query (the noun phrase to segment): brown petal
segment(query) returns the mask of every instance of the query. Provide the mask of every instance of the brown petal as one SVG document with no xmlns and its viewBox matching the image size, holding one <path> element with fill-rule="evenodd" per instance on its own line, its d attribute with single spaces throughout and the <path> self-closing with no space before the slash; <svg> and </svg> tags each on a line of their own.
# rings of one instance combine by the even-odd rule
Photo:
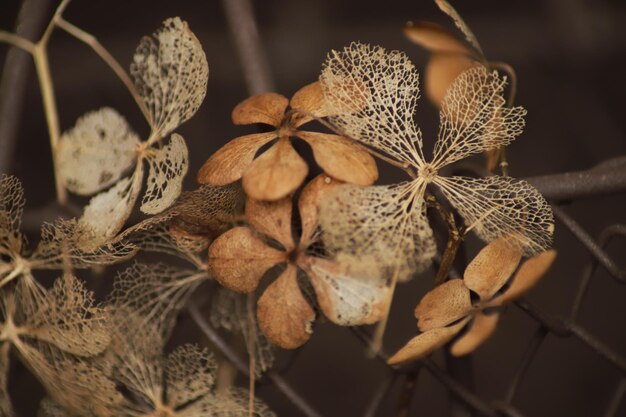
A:
<svg viewBox="0 0 626 417">
<path fill-rule="evenodd" d="M 303 189 L 298 201 L 298 206 L 301 219 L 302 230 L 300 246 L 305 249 L 311 242 L 318 223 L 320 208 L 320 203 L 327 193 L 343 183 L 342 182 L 332 178 L 325 174 L 321 174 L 309 182 Z"/>
<path fill-rule="evenodd" d="M 418 328 L 422 331 L 426 331 L 437 328 L 443 327 L 471 313 L 472 307 L 469 289 L 465 285 L 461 279 L 452 279 L 436 287 L 425 295 L 415 309 L 415 316 L 418 320 Z"/>
<path fill-rule="evenodd" d="M 294 116 L 294 126 L 298 127 L 310 121 L 315 117 L 321 118 L 329 115 L 328 109 L 325 106 L 325 101 L 319 80 L 302 88 L 295 93 L 290 102 L 290 107 L 294 110 L 300 110 L 304 113 L 296 113 Z"/>
<path fill-rule="evenodd" d="M 210 271 L 221 285 L 238 292 L 249 292 L 253 291 L 266 271 L 275 265 L 285 260 L 285 253 L 269 247 L 255 235 L 253 231 L 246 227 L 236 227 L 223 234 L 210 246 L 208 263 Z"/>
<path fill-rule="evenodd" d="M 467 332 L 454 342 L 450 350 L 452 355 L 456 356 L 460 356 L 468 354 L 474 351 L 479 346 L 492 334 L 496 327 L 499 319 L 499 314 L 496 313 L 488 315 L 484 314 L 481 312 L 477 312 Z"/>
<path fill-rule="evenodd" d="M 281 243 L 288 252 L 295 247 L 291 228 L 292 208 L 292 199 L 288 197 L 272 202 L 255 200 L 251 198 L 247 199 L 245 211 L 248 222 L 255 230 L 272 238 Z"/>
<path fill-rule="evenodd" d="M 298 263 L 307 273 L 314 288 L 320 309 L 329 320 L 336 324 L 344 326 L 371 324 L 381 320 L 387 312 L 390 289 L 385 280 L 379 277 L 371 277 L 357 276 L 348 269 L 333 261 L 325 259 L 307 256 Z"/>
<path fill-rule="evenodd" d="M 530 258 L 523 263 L 514 277 L 510 286 L 505 293 L 493 300 L 489 305 L 500 305 L 508 303 L 522 296 L 531 289 L 548 270 L 556 258 L 556 250 L 548 250 Z"/>
<path fill-rule="evenodd" d="M 243 186 L 247 195 L 258 200 L 277 200 L 285 197 L 289 194 L 297 189 L 307 175 L 308 167 L 304 160 L 299 156 L 293 148 L 289 140 L 283 138 L 254 161 L 243 177 Z"/>
<path fill-rule="evenodd" d="M 277 127 L 282 123 L 286 109 L 288 105 L 288 99 L 280 94 L 274 93 L 266 93 L 253 96 L 239 103 L 232 111 L 232 120 L 235 125 L 243 125 L 257 123 L 262 123 Z"/>
<path fill-rule="evenodd" d="M 359 185 L 371 185 L 378 177 L 378 173 L 375 160 L 362 146 L 352 141 L 341 136 L 314 132 L 309 132 L 299 131 L 296 135 L 311 145 L 316 163 L 328 174 L 340 180 Z"/>
<path fill-rule="evenodd" d="M 477 62 L 466 56 L 461 54 L 441 53 L 433 53 L 430 58 L 426 67 L 425 74 L 425 89 L 427 97 L 438 107 L 440 107 L 448 89 L 454 80 L 462 73 L 466 70 L 478 64 Z"/>
<path fill-rule="evenodd" d="M 413 338 L 403 347 L 387 360 L 388 365 L 396 365 L 406 363 L 424 358 L 437 349 L 443 346 L 455 336 L 468 321 L 464 320 L 452 326 L 434 329 L 423 333 Z"/>
<path fill-rule="evenodd" d="M 308 341 L 312 332 L 312 323 L 315 318 L 315 313 L 302 294 L 297 282 L 295 266 L 289 264 L 287 268 L 265 291 L 258 301 L 257 308 L 257 318 L 261 329 L 269 341 L 285 349 L 294 349 Z"/>
<path fill-rule="evenodd" d="M 197 182 L 201 184 L 220 185 L 225 185 L 240 179 L 252 163 L 255 156 L 260 147 L 277 137 L 275 132 L 268 132 L 248 135 L 239 137 L 234 139 L 221 148 L 206 161 L 197 174 Z"/>
<path fill-rule="evenodd" d="M 472 52 L 466 45 L 466 44 L 445 28 L 437 24 L 430 22 L 416 22 L 418 23 L 409 22 L 404 28 L 404 33 L 407 38 L 414 43 L 419 45 L 428 50 L 434 52 L 443 52 L 461 54 L 468 54 Z"/>
<path fill-rule="evenodd" d="M 520 248 L 510 242 L 510 236 L 505 235 L 489 243 L 489 244 L 480 251 L 467 267 L 464 273 L 464 281 L 466 286 L 477 293 L 483 301 L 491 298 L 506 282 L 518 266 L 522 253 Z"/>
</svg>

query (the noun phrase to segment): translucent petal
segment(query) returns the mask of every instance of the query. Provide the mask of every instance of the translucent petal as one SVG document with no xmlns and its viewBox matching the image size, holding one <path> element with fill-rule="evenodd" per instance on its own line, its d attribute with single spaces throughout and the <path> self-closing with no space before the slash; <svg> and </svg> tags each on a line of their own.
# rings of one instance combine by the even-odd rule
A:
<svg viewBox="0 0 626 417">
<path fill-rule="evenodd" d="M 250 97 L 240 103 L 232 110 L 232 117 L 233 123 L 237 125 L 243 125 L 257 123 L 267 124 L 275 127 L 279 127 L 283 120 L 288 104 L 288 99 L 279 94 L 270 92 Z"/>
<path fill-rule="evenodd" d="M 462 54 L 440 53 L 432 53 L 429 58 L 424 73 L 424 86 L 425 92 L 429 100 L 440 109 L 448 91 L 455 80 L 465 71 L 479 64 L 474 60 Z"/>
<path fill-rule="evenodd" d="M 468 315 L 473 309 L 469 290 L 465 285 L 461 279 L 454 279 L 445 282 L 428 292 L 421 300 L 415 309 L 415 316 L 418 320 L 418 328 L 422 331 L 427 331 L 432 329 L 446 326 Z"/>
<path fill-rule="evenodd" d="M 325 99 L 332 115 L 328 120 L 344 135 L 385 152 L 398 161 L 414 166 L 423 160 L 421 135 L 413 120 L 419 92 L 417 70 L 404 53 L 397 51 L 388 52 L 384 48 L 357 43 L 353 43 L 339 52 L 333 51 L 329 54 L 320 78 Z"/>
<path fill-rule="evenodd" d="M 177 348 L 168 356 L 165 364 L 166 384 L 168 391 L 168 406 L 175 410 L 193 400 L 200 400 L 204 398 L 213 396 L 213 387 L 217 365 L 206 349 L 202 350 L 194 345 L 184 345 Z"/>
<path fill-rule="evenodd" d="M 455 9 L 449 4 L 447 0 L 435 0 L 439 8 L 445 13 L 452 18 L 455 24 L 461 31 L 465 36 L 466 40 L 471 44 L 480 55 L 483 55 L 483 53 L 479 43 L 477 39 L 473 33 Z"/>
<path fill-rule="evenodd" d="M 0 254 L 10 257 L 13 255 L 21 253 L 24 243 L 24 239 L 20 232 L 21 220 L 25 202 L 24 191 L 20 182 L 16 177 L 0 174 Z M 0 268 L 0 274 L 3 272 Z"/>
<path fill-rule="evenodd" d="M 156 214 L 168 208 L 176 199 L 180 194 L 184 177 L 187 172 L 189 163 L 187 147 L 183 138 L 177 134 L 173 134 L 168 145 L 159 150 L 155 150 L 153 155 L 146 158 L 149 168 L 148 172 L 147 187 L 142 200 L 141 211 L 147 214 Z"/>
<path fill-rule="evenodd" d="M 398 270 L 400 280 L 409 278 L 413 272 L 421 271 L 429 266 L 435 254 L 436 247 L 432 231 L 426 217 L 426 207 L 423 200 L 423 189 L 418 182 L 404 182 L 395 185 L 363 187 L 343 185 L 335 190 L 321 203 L 320 224 L 322 231 L 322 239 L 327 249 L 334 255 L 341 255 L 342 260 L 352 263 L 354 267 L 367 264 L 373 266 L 375 271 L 380 268 L 389 269 L 384 274 L 391 274 Z"/>
<path fill-rule="evenodd" d="M 106 107 L 93 112 L 88 113 L 79 119 L 74 127 L 61 136 L 57 150 L 57 169 L 65 185 L 70 191 L 82 195 L 91 195 L 108 187 L 113 184 L 136 162 L 139 139 L 122 116 L 113 109 Z"/>
<path fill-rule="evenodd" d="M 439 133 L 435 147 L 433 164 L 438 169 L 473 154 L 508 145 L 522 132 L 525 124 L 524 117 L 527 111 L 521 107 L 506 108 L 502 93 L 507 80 L 500 77 L 497 71 L 488 71 L 484 66 L 474 66 L 457 77 L 448 90 L 443 100 L 441 107 Z"/>
<path fill-rule="evenodd" d="M 550 206 L 541 194 L 527 182 L 508 177 L 491 176 L 483 178 L 455 177 L 436 177 L 435 182 L 441 189 L 446 197 L 462 216 L 467 226 L 472 228 L 484 240 L 488 242 L 504 235 L 509 235 L 508 243 L 522 247 L 524 255 L 531 255 L 544 250 L 550 246 L 554 229 L 553 214 Z"/>
<path fill-rule="evenodd" d="M 187 23 L 176 16 L 165 20 L 160 28 L 150 37 L 144 37 L 136 49 L 130 69 L 136 88 L 143 99 L 150 113 L 153 133 L 158 133 L 158 136 L 163 137 L 192 116 L 197 110 L 205 97 L 209 71 L 206 57 L 198 40 L 189 28 Z"/>
<path fill-rule="evenodd" d="M 487 315 L 479 311 L 475 314 L 467 332 L 452 344 L 450 351 L 453 356 L 460 356 L 468 354 L 474 351 L 479 346 L 495 331 L 499 318 L 499 314 L 495 313 Z"/>
</svg>

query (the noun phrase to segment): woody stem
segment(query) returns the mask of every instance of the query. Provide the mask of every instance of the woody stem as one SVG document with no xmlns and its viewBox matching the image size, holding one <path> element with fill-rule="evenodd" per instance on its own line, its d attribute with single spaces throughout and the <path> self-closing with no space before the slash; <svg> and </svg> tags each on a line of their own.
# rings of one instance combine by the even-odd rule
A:
<svg viewBox="0 0 626 417">
<path fill-rule="evenodd" d="M 463 240 L 463 234 L 456 225 L 456 224 L 453 214 L 447 210 L 438 202 L 434 196 L 430 194 L 426 194 L 425 198 L 428 206 L 434 208 L 448 227 L 448 239 L 434 282 L 436 286 L 442 284 L 446 279 L 460 245 Z"/>
</svg>

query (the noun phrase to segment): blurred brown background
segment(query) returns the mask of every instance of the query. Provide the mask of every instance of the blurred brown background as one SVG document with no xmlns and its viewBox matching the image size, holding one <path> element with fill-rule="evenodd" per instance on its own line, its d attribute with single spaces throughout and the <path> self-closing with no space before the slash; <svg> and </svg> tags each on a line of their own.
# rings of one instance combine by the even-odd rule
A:
<svg viewBox="0 0 626 417">
<path fill-rule="evenodd" d="M 517 102 L 528 109 L 527 130 L 508 150 L 512 176 L 523 177 L 586 169 L 609 158 L 626 153 L 624 97 L 626 93 L 626 2 L 615 0 L 535 0 L 504 2 L 492 0 L 453 3 L 478 37 L 488 58 L 510 63 L 517 71 L 519 80 Z M 166 17 L 177 16 L 187 20 L 204 47 L 211 70 L 206 100 L 196 116 L 177 130 L 187 139 L 192 165 L 185 186 L 193 189 L 195 173 L 209 155 L 230 139 L 252 131 L 253 127 L 236 127 L 230 121 L 230 110 L 248 94 L 220 1 L 113 0 L 105 1 L 73 0 L 65 14 L 66 19 L 96 36 L 126 68 L 140 38 L 154 31 Z M 404 38 L 401 29 L 407 20 L 430 20 L 452 27 L 451 23 L 431 1 L 347 1 L 257 0 L 253 4 L 277 91 L 287 96 L 316 79 L 327 52 L 358 40 L 405 51 L 421 69 L 428 54 Z M 547 336 L 512 402 L 527 416 L 596 416 L 604 414 L 611 396 L 623 374 L 576 340 Z M 310 342 L 302 348 L 284 376 L 324 416 L 361 416 L 378 383 L 386 377 L 389 370 L 377 361 L 366 358 L 363 346 L 349 330 L 319 323 Z M 79 115 L 102 106 L 113 106 L 121 112 L 141 135 L 148 129 L 125 88 L 90 49 L 59 30 L 51 42 L 50 57 L 63 131 L 72 126 Z M 516 307 L 510 307 L 495 334 L 472 356 L 477 394 L 488 402 L 502 398 L 537 324 Z M 28 209 L 36 209 L 55 199 L 47 133 L 37 83 L 32 73 L 11 171 L 24 182 Z M 580 324 L 622 356 L 626 355 L 626 290 L 600 268 L 594 277 L 580 316 Z M 590 261 L 590 256 L 558 222 L 554 243 L 560 254 L 550 273 L 528 297 L 549 314 L 567 315 L 581 271 Z M 401 288 L 394 303 L 385 345 L 388 351 L 395 350 L 416 333 L 412 309 L 430 285 L 433 275 L 427 273 Z M 568 202 L 564 207 L 593 237 L 609 224 L 626 222 L 626 198 L 625 193 Z M 410 416 L 445 416 L 450 410 L 446 389 L 427 373 L 421 372 L 415 389 Z M 433 144 L 438 123 L 437 111 L 423 97 L 416 116 L 427 143 Z M 261 386 L 257 393 L 281 416 L 298 416 L 298 412 L 273 386 Z M 32 397 L 39 395 L 26 376 L 14 387 L 25 415 L 34 415 Z M 20 2 L 16 0 L 0 0 L 0 29 L 12 31 Z M 394 415 L 401 384 L 400 377 L 377 415 Z M 622 264 L 626 263 L 626 241 L 618 239 L 607 250 Z M 4 63 L 7 47 L 0 44 L 0 64 Z M 626 400 L 615 415 L 626 416 Z M 468 258 L 478 249 L 469 242 Z M 384 174 L 385 180 L 393 180 L 396 174 Z M 443 363 L 441 351 L 433 356 Z"/>
</svg>

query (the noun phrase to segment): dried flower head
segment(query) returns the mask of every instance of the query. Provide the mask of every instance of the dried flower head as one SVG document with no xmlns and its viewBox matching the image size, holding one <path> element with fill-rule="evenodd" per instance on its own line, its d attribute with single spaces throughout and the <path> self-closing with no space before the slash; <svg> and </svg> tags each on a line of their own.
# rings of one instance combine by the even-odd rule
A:
<svg viewBox="0 0 626 417">
<path fill-rule="evenodd" d="M 451 353 L 456 356 L 464 355 L 472 352 L 493 333 L 499 318 L 499 310 L 485 312 L 485 309 L 492 309 L 503 306 L 521 297 L 534 286 L 550 267 L 556 256 L 555 250 L 545 251 L 528 259 L 518 268 L 522 253 L 516 248 L 509 245 L 506 236 L 493 241 L 479 252 L 465 270 L 463 279 L 452 279 L 436 287 L 425 295 L 415 309 L 418 327 L 422 333 L 411 340 L 387 361 L 391 364 L 399 364 L 423 358 L 451 340 L 469 324 L 468 330 L 451 345 Z M 478 296 L 476 302 L 472 302 L 471 292 Z M 508 288 L 502 292 L 500 291 L 510 281 Z"/>
<path fill-rule="evenodd" d="M 337 135 L 299 130 L 301 126 L 310 121 L 315 117 L 325 117 L 327 113 L 318 81 L 317 82 L 301 88 L 290 100 L 279 94 L 266 93 L 248 98 L 235 107 L 232 114 L 233 122 L 239 125 L 258 123 L 269 125 L 276 129 L 271 132 L 246 135 L 234 139 L 209 158 L 198 173 L 198 182 L 202 184 L 223 185 L 243 178 L 243 188 L 249 196 L 258 200 L 278 200 L 295 191 L 302 183 L 308 172 L 308 167 L 305 161 L 300 157 L 291 144 L 291 137 L 297 137 L 305 141 L 311 146 L 316 163 L 329 175 L 339 180 L 362 185 L 372 184 L 378 176 L 375 161 L 360 145 Z M 276 142 L 259 156 L 255 158 L 260 148 L 272 141 Z"/>
<path fill-rule="evenodd" d="M 538 191 L 526 182 L 508 177 L 492 176 L 484 178 L 443 177 L 438 174 L 443 167 L 476 153 L 510 144 L 523 130 L 525 111 L 522 107 L 506 108 L 502 93 L 506 80 L 481 66 L 471 68 L 460 75 L 449 89 L 442 104 L 439 132 L 432 160 L 428 163 L 423 154 L 421 133 L 413 120 L 418 94 L 418 73 L 406 55 L 397 51 L 388 52 L 381 47 L 353 43 L 340 52 L 333 51 L 329 56 L 320 78 L 327 105 L 338 110 L 329 120 L 339 131 L 385 153 L 394 161 L 413 172 L 414 180 L 390 186 L 359 187 L 347 186 L 337 190 L 322 206 L 320 220 L 324 242 L 331 252 L 342 254 L 356 260 L 364 256 L 377 258 L 381 265 L 388 265 L 401 272 L 428 267 L 434 253 L 432 233 L 425 215 L 424 196 L 428 185 L 435 185 L 462 216 L 468 229 L 472 229 L 487 242 L 506 235 L 510 244 L 519 247 L 527 256 L 543 250 L 550 245 L 553 228 L 552 209 Z M 355 82 L 365 89 L 354 89 Z"/>
<path fill-rule="evenodd" d="M 249 198 L 246 205 L 246 215 L 249 226 L 236 227 L 221 235 L 209 248 L 209 269 L 221 284 L 235 291 L 244 292 L 254 291 L 267 271 L 279 264 L 287 265 L 280 276 L 265 289 L 257 303 L 257 315 L 260 327 L 271 342 L 285 348 L 297 348 L 309 339 L 315 317 L 315 312 L 300 289 L 297 278 L 298 269 L 305 271 L 313 287 L 321 311 L 334 323 L 344 325 L 371 323 L 380 320 L 387 294 L 386 282 L 374 274 L 366 274 L 366 269 L 346 268 L 333 261 L 316 256 L 309 250 L 315 240 L 320 198 L 337 185 L 336 181 L 325 175 L 321 175 L 305 186 L 298 201 L 302 231 L 299 240 L 294 239 L 292 228 L 292 199 L 288 197 L 274 202 L 263 202 Z M 280 250 L 267 243 L 271 241 L 278 242 Z"/>
</svg>

